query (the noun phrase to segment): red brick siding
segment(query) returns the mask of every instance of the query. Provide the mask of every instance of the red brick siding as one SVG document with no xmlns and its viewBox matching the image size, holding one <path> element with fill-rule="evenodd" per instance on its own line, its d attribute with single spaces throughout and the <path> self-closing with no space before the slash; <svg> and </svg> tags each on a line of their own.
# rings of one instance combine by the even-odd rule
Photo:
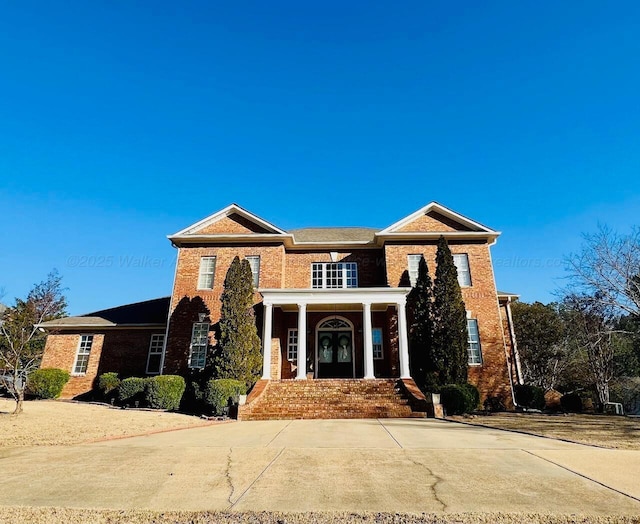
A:
<svg viewBox="0 0 640 524">
<path fill-rule="evenodd" d="M 268 233 L 265 229 L 237 214 L 233 213 L 227 217 L 225 217 L 196 231 L 197 234 L 234 234 L 257 233 Z"/>
<path fill-rule="evenodd" d="M 470 229 L 465 227 L 454 221 L 436 212 L 432 211 L 419 217 L 398 229 L 401 232 L 441 232 L 464 231 L 469 231 Z"/>
<path fill-rule="evenodd" d="M 372 287 L 385 286 L 385 279 L 384 252 L 382 249 L 338 251 L 337 262 L 357 262 L 358 287 Z M 313 262 L 332 262 L 329 250 L 317 251 L 295 251 L 287 252 L 285 258 L 285 280 L 282 287 L 289 288 L 311 288 L 311 268 Z"/>
</svg>

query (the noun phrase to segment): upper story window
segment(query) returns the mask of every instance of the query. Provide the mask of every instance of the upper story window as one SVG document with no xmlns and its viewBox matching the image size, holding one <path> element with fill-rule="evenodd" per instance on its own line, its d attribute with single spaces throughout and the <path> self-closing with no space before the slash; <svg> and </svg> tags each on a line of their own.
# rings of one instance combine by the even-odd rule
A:
<svg viewBox="0 0 640 524">
<path fill-rule="evenodd" d="M 335 263 L 312 263 L 312 288 L 332 289 L 347 288 L 354 288 L 358 286 L 357 267 L 357 263 L 353 262 L 339 262 Z"/>
<path fill-rule="evenodd" d="M 411 286 L 414 287 L 416 283 L 418 277 L 419 269 L 419 265 L 420 261 L 423 256 L 422 254 L 410 254 L 407 256 L 408 262 L 408 270 L 410 282 Z"/>
<path fill-rule="evenodd" d="M 73 369 L 73 374 L 85 374 L 87 370 L 88 366 L 89 359 L 93 341 L 93 335 L 82 335 L 80 339 L 77 351 L 76 358 Z"/>
<path fill-rule="evenodd" d="M 482 365 L 482 358 L 479 334 L 477 319 L 468 318 L 467 321 L 468 343 L 468 365 Z"/>
<path fill-rule="evenodd" d="M 216 256 L 210 257 L 201 257 L 200 262 L 198 284 L 197 288 L 202 290 L 207 289 L 213 289 L 215 268 L 216 264 Z"/>
<path fill-rule="evenodd" d="M 453 257 L 454 263 L 456 267 L 458 275 L 458 282 L 461 287 L 467 287 L 471 286 L 471 280 L 469 264 L 468 255 L 465 253 L 461 254 L 454 254 Z"/>
<path fill-rule="evenodd" d="M 246 258 L 250 265 L 252 273 L 253 280 L 253 284 L 254 288 L 258 288 L 259 284 L 260 262 L 260 255 L 253 255 L 251 256 L 247 256 Z"/>
</svg>

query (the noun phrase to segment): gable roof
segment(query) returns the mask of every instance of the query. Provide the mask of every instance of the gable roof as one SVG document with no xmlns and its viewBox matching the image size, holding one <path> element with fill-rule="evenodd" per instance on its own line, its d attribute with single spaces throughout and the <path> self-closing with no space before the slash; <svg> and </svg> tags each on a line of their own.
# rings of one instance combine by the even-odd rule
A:
<svg viewBox="0 0 640 524">
<path fill-rule="evenodd" d="M 489 233 L 498 233 L 498 232 L 450 209 L 437 202 L 433 201 L 430 203 L 398 221 L 379 232 L 380 235 L 397 232 L 404 226 L 409 224 L 420 217 L 432 212 L 437 213 L 445 217 L 471 231 Z"/>
<path fill-rule="evenodd" d="M 244 209 L 237 204 L 233 203 L 223 209 L 201 220 L 174 234 L 169 236 L 169 238 L 195 234 L 199 231 L 231 215 L 236 214 L 258 226 L 271 234 L 286 234 L 285 231 Z"/>
<path fill-rule="evenodd" d="M 46 329 L 53 329 L 85 327 L 102 328 L 124 327 L 165 326 L 169 310 L 170 296 L 156 299 L 119 306 L 82 315 L 66 317 L 41 323 L 38 327 Z"/>
</svg>

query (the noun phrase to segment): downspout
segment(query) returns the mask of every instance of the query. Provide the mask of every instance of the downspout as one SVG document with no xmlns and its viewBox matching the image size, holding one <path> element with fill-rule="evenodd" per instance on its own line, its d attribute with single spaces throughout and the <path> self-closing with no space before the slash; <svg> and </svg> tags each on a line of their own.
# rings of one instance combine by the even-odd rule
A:
<svg viewBox="0 0 640 524">
<path fill-rule="evenodd" d="M 517 381 L 520 386 L 524 383 L 522 375 L 521 365 L 513 323 L 512 315 L 510 306 L 511 302 L 511 297 L 508 297 L 505 310 L 506 309 L 508 325 L 511 342 L 512 350 L 514 355 L 516 375 Z"/>
</svg>

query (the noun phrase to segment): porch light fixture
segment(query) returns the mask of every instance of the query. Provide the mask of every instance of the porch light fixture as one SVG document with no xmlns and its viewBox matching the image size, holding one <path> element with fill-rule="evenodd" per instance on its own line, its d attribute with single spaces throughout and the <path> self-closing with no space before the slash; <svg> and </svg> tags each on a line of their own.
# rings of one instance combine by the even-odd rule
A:
<svg viewBox="0 0 640 524">
<path fill-rule="evenodd" d="M 199 322 L 202 323 L 206 317 L 207 316 L 206 313 L 199 313 L 198 316 Z"/>
</svg>

